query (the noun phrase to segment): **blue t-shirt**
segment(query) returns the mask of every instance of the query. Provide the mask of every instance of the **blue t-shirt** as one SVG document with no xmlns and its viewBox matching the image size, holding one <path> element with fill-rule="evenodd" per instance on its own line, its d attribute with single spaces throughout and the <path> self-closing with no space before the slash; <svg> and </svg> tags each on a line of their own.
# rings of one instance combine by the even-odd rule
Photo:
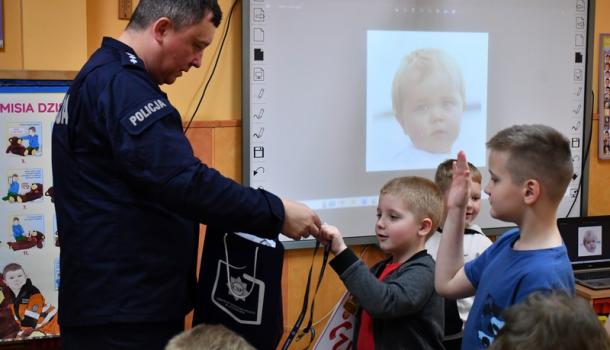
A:
<svg viewBox="0 0 610 350">
<path fill-rule="evenodd" d="M 24 230 L 22 226 L 19 224 L 13 224 L 12 226 L 13 236 L 15 240 L 17 240 L 23 237 Z"/>
<path fill-rule="evenodd" d="M 23 140 L 27 140 L 28 142 L 28 146 L 32 148 L 39 148 L 39 146 L 38 135 L 25 135 L 21 137 Z"/>
<path fill-rule="evenodd" d="M 571 295 L 575 294 L 575 283 L 572 268 L 564 245 L 554 248 L 522 251 L 512 249 L 513 245 L 520 235 L 520 231 L 516 229 L 507 232 L 494 244 L 484 252 L 481 256 L 465 265 L 465 274 L 476 290 L 475 300 L 466 323 L 462 345 L 462 349 L 482 349 L 489 346 L 504 323 L 500 316 L 503 310 L 519 302 L 532 292 L 537 291 L 563 290 Z"/>
<path fill-rule="evenodd" d="M 16 181 L 12 181 L 10 184 L 8 192 L 11 193 L 17 194 L 19 191 L 19 183 Z"/>
</svg>

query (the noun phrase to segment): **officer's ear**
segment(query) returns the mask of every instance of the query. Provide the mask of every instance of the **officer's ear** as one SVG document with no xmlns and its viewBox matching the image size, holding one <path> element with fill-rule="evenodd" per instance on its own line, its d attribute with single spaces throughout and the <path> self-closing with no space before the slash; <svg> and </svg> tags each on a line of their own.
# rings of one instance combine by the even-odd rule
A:
<svg viewBox="0 0 610 350">
<path fill-rule="evenodd" d="M 167 34 L 172 28 L 172 23 L 170 19 L 166 17 L 162 17 L 158 19 L 152 24 L 152 30 L 154 37 L 157 42 L 162 42 L 165 37 Z"/>
</svg>

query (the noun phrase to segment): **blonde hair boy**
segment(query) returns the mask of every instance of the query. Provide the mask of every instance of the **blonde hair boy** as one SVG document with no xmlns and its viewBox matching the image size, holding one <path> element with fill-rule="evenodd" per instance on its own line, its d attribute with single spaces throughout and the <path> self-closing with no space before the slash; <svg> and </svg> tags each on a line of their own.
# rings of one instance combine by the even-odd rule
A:
<svg viewBox="0 0 610 350">
<path fill-rule="evenodd" d="M 332 237 L 331 250 L 335 255 L 330 264 L 340 277 L 347 289 L 355 298 L 359 304 L 354 329 L 354 348 L 369 348 L 386 349 L 393 348 L 442 349 L 443 317 L 443 300 L 434 292 L 434 261 L 424 248 L 425 238 L 437 229 L 442 216 L 442 194 L 436 185 L 430 180 L 419 177 L 401 177 L 389 181 L 380 190 L 375 231 L 380 248 L 391 256 L 369 269 L 345 244 L 341 234 L 337 228 L 326 224 L 322 225 L 322 232 Z"/>
<path fill-rule="evenodd" d="M 392 88 L 392 100 L 393 110 L 398 122 L 415 147 L 422 150 L 433 153 L 449 153 L 459 134 L 462 116 L 466 106 L 464 80 L 460 68 L 446 52 L 438 49 L 425 48 L 416 50 L 412 52 L 404 58 L 395 75 Z"/>
<path fill-rule="evenodd" d="M 462 245 L 464 225 L 464 215 L 470 186 L 470 173 L 464 152 L 460 152 L 453 170 L 453 181 L 446 200 L 448 210 L 436 265 L 435 287 L 440 295 L 450 298 L 460 298 L 477 294 L 466 324 L 462 349 L 483 349 L 492 343 L 503 323 L 501 314 L 503 310 L 522 300 L 532 292 L 561 290 L 573 295 L 575 289 L 572 269 L 556 223 L 557 209 L 573 174 L 570 145 L 566 137 L 550 127 L 542 125 L 517 125 L 502 130 L 489 140 L 487 146 L 490 151 L 488 166 L 491 178 L 485 189 L 489 197 L 490 213 L 494 218 L 515 223 L 518 229 L 508 231 L 478 258 L 464 265 Z"/>
<path fill-rule="evenodd" d="M 442 193 L 446 193 L 448 190 L 450 188 L 453 176 L 453 164 L 457 159 L 447 159 L 438 165 L 436 171 L 434 181 L 439 187 Z M 476 183 L 482 184 L 482 175 L 478 169 L 472 163 L 468 162 L 468 166 L 471 174 L 471 180 Z"/>
<path fill-rule="evenodd" d="M 222 325 L 200 324 L 173 337 L 166 346 L 164 350 L 256 350 L 245 339 Z"/>
</svg>

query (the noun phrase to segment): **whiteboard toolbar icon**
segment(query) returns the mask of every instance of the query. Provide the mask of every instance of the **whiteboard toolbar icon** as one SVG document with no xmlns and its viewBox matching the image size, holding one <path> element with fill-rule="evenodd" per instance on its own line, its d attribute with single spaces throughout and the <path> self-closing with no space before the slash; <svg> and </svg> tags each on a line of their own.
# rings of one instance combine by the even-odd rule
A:
<svg viewBox="0 0 610 350">
<path fill-rule="evenodd" d="M 253 80 L 256 81 L 264 81 L 264 69 L 260 67 L 255 67 L 253 71 Z"/>
<path fill-rule="evenodd" d="M 264 147 L 262 146 L 254 146 L 253 149 L 253 158 L 257 159 L 264 158 Z"/>
<path fill-rule="evenodd" d="M 253 38 L 254 42 L 264 42 L 265 33 L 263 28 L 256 27 L 254 28 L 253 29 Z"/>
</svg>

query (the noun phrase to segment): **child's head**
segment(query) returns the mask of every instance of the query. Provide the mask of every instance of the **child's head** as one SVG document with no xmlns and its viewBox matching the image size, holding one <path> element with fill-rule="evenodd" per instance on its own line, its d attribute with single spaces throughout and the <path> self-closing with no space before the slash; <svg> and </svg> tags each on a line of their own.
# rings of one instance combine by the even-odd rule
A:
<svg viewBox="0 0 610 350">
<path fill-rule="evenodd" d="M 482 180 L 482 176 L 478 169 L 470 162 L 468 164 L 471 174 L 471 179 L 469 199 L 466 209 L 466 216 L 465 218 L 466 224 L 471 224 L 474 220 L 480 211 L 481 186 Z M 453 164 L 456 159 L 448 159 L 438 165 L 435 175 L 435 182 L 443 193 L 445 195 L 449 189 L 453 178 Z"/>
<path fill-rule="evenodd" d="M 16 174 L 13 174 L 12 177 L 13 181 L 17 181 L 19 178 L 20 177 Z"/>
<path fill-rule="evenodd" d="M 395 178 L 386 183 L 381 189 L 377 211 L 378 219 L 375 228 L 380 247 L 384 250 L 394 255 L 398 255 L 416 248 L 420 245 L 423 247 L 426 237 L 437 229 L 442 216 L 443 200 L 441 190 L 431 181 L 421 177 L 412 176 Z"/>
<path fill-rule="evenodd" d="M 29 134 L 32 135 L 36 133 L 36 128 L 32 126 L 33 127 L 29 127 L 28 130 Z"/>
<path fill-rule="evenodd" d="M 13 219 L 13 223 L 15 224 L 19 224 L 20 221 L 18 217 L 14 217 Z"/>
<path fill-rule="evenodd" d="M 404 58 L 393 80 L 392 95 L 393 110 L 396 117 L 403 130 L 410 138 L 415 147 L 433 153 L 449 153 L 459 134 L 462 114 L 465 109 L 465 90 L 461 69 L 450 56 L 440 49 L 420 49 L 412 52 Z"/>
<path fill-rule="evenodd" d="M 503 314 L 505 323 L 503 327 L 489 349 L 496 350 L 529 349 L 545 350 L 566 349 L 585 349 L 606 350 L 610 349 L 610 339 L 600 323 L 590 305 L 583 299 L 579 297 L 571 297 L 561 293 L 544 294 L 540 292 L 536 292 L 529 295 L 525 300 L 506 309 Z"/>
<path fill-rule="evenodd" d="M 589 230 L 586 230 L 583 236 L 583 245 L 587 251 L 587 252 L 592 253 L 594 253 L 596 249 L 597 243 L 597 236 L 593 231 Z"/>
<path fill-rule="evenodd" d="M 164 350 L 256 350 L 247 341 L 237 334 L 223 326 L 219 324 L 215 325 L 209 324 L 200 324 L 173 337 L 166 346 Z"/>
<path fill-rule="evenodd" d="M 3 279 L 5 284 L 17 295 L 22 286 L 26 283 L 27 277 L 21 265 L 16 263 L 10 263 L 5 266 L 2 273 Z"/>
<path fill-rule="evenodd" d="M 573 175 L 573 170 L 569 140 L 553 128 L 543 125 L 516 125 L 500 131 L 486 143 L 489 150 L 489 171 L 492 178 L 484 190 L 489 196 L 492 216 L 502 220 L 519 223 L 525 205 L 534 205 L 538 203 L 544 203 L 551 209 L 556 210 Z"/>
</svg>

